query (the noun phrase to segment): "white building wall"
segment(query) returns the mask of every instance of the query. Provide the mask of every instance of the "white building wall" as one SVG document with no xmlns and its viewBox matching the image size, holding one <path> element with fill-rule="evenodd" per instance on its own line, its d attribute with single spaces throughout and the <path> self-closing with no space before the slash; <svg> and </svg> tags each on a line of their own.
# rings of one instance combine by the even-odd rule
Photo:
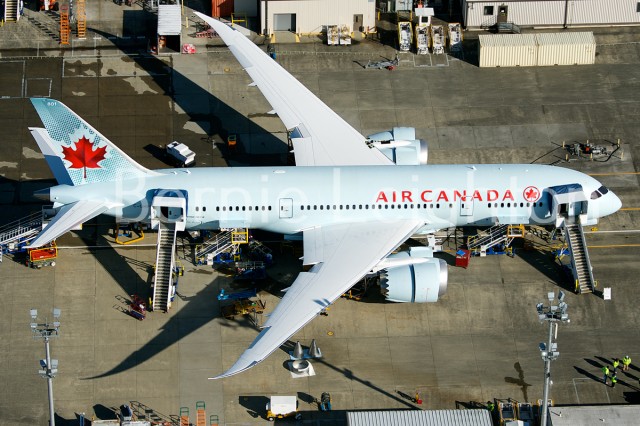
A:
<svg viewBox="0 0 640 426">
<path fill-rule="evenodd" d="M 375 0 L 276 0 L 269 0 L 268 5 L 269 20 L 268 18 L 269 34 L 273 33 L 274 15 L 296 13 L 296 33 L 302 34 L 311 33 L 321 33 L 325 25 L 346 25 L 352 29 L 354 19 L 353 15 L 359 14 L 363 15 L 363 26 L 366 31 L 367 27 L 375 28 Z M 265 28 L 265 1 L 261 0 L 261 27 Z"/>
<path fill-rule="evenodd" d="M 638 0 L 572 0 L 569 4 L 569 25 L 579 25 L 587 23 L 612 24 L 640 24 L 640 12 L 637 11 L 638 5 Z"/>
<path fill-rule="evenodd" d="M 566 13 L 567 26 L 577 26 L 623 24 L 640 24 L 640 14 L 637 10 L 638 6 L 638 0 L 567 0 L 516 0 L 485 1 L 479 0 L 462 0 L 463 14 L 466 28 L 479 28 L 485 25 L 491 25 L 496 22 L 499 6 L 504 4 L 508 6 L 508 21 L 521 26 L 563 26 L 565 22 L 565 9 Z M 485 6 L 494 6 L 493 15 L 489 16 L 483 14 Z"/>
</svg>

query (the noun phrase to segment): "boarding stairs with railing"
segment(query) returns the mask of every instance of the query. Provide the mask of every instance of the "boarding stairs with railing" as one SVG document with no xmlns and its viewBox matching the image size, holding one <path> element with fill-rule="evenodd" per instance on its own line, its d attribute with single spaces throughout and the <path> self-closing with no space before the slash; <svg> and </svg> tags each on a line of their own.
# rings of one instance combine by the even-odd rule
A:
<svg viewBox="0 0 640 426">
<path fill-rule="evenodd" d="M 1 228 L 0 229 L 0 246 L 4 246 L 13 243 L 25 241 L 33 237 L 42 230 L 43 217 L 41 212 L 37 212 L 29 215 L 16 221 L 10 223 Z"/>
<path fill-rule="evenodd" d="M 205 262 L 207 256 L 214 257 L 223 252 L 227 251 L 232 245 L 232 233 L 231 229 L 226 231 L 222 231 L 200 245 L 196 246 L 195 255 L 196 264 Z"/>
<path fill-rule="evenodd" d="M 571 263 L 573 276 L 575 283 L 575 288 L 577 293 L 590 293 L 594 292 L 597 283 L 594 279 L 592 272 L 592 268 L 582 227 L 579 221 L 570 223 L 564 220 L 562 225 L 568 247 L 571 253 Z"/>
<path fill-rule="evenodd" d="M 235 252 L 234 247 L 238 248 L 238 245 L 248 243 L 248 230 L 244 228 L 225 229 L 220 232 L 202 244 L 196 246 L 194 255 L 196 264 L 203 264 L 207 263 L 207 258 L 213 258 L 222 253 L 229 251 Z"/>
<path fill-rule="evenodd" d="M 486 256 L 488 250 L 500 244 L 504 244 L 505 247 L 509 247 L 514 238 L 520 238 L 524 237 L 524 225 L 517 225 L 497 224 L 482 232 L 478 233 L 478 235 L 469 237 L 467 241 L 467 248 L 473 253 L 482 257 Z"/>
<path fill-rule="evenodd" d="M 4 5 L 4 22 L 16 22 L 20 19 L 19 8 L 19 0 L 5 0 Z"/>
<path fill-rule="evenodd" d="M 170 307 L 172 294 L 173 276 L 175 261 L 175 250 L 177 231 L 175 223 L 160 222 L 158 230 L 157 248 L 152 301 L 152 307 L 154 311 L 162 311 L 167 312 Z"/>
<path fill-rule="evenodd" d="M 495 32 L 500 33 L 519 34 L 522 32 L 521 31 L 520 27 L 516 24 L 512 22 L 499 22 L 495 24 L 494 29 Z"/>
<path fill-rule="evenodd" d="M 48 208 L 43 208 L 43 212 L 36 212 L 8 224 L 0 228 L 0 263 L 4 253 L 10 253 L 19 250 L 31 240 L 37 236 L 42 229 L 48 218 Z"/>
</svg>

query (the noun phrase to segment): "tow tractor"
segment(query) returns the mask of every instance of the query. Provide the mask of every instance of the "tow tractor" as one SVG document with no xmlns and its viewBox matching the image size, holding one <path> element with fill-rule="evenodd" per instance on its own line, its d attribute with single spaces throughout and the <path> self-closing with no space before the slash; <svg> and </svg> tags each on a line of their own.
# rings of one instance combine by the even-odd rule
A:
<svg viewBox="0 0 640 426">
<path fill-rule="evenodd" d="M 31 249 L 27 249 L 28 253 L 28 260 L 26 261 L 26 265 L 33 268 L 40 269 L 44 266 L 55 266 L 56 263 L 55 260 L 57 257 L 57 247 L 54 240 L 46 246 L 38 248 Z"/>
<path fill-rule="evenodd" d="M 277 418 L 280 419 L 288 417 L 293 417 L 297 420 L 301 420 L 302 416 L 297 410 L 298 404 L 296 396 L 272 396 L 266 406 L 267 414 L 267 421 L 273 421 Z"/>
<path fill-rule="evenodd" d="M 319 403 L 319 407 L 321 411 L 330 411 L 332 410 L 331 401 L 331 397 L 329 392 L 323 392 Z"/>
</svg>

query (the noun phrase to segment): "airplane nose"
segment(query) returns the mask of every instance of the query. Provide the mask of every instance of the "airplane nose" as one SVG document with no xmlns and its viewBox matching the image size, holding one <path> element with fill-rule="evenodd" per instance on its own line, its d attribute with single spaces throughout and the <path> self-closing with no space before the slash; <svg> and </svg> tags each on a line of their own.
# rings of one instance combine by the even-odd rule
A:
<svg viewBox="0 0 640 426">
<path fill-rule="evenodd" d="M 607 215 L 612 214 L 616 212 L 622 207 L 622 203 L 618 196 L 616 195 L 611 191 L 608 192 L 610 196 L 605 208 L 607 211 Z"/>
</svg>

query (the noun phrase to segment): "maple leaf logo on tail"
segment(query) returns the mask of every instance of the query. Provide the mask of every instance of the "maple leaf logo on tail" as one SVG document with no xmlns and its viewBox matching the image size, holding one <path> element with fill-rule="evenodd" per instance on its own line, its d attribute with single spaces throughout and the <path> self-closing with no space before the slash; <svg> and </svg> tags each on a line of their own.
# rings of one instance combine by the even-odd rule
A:
<svg viewBox="0 0 640 426">
<path fill-rule="evenodd" d="M 83 176 L 86 180 L 86 168 L 101 168 L 99 162 L 105 159 L 106 147 L 100 147 L 93 150 L 93 144 L 84 136 L 75 142 L 75 147 L 62 147 L 64 158 L 72 164 L 67 168 L 74 169 L 84 168 Z"/>
</svg>

